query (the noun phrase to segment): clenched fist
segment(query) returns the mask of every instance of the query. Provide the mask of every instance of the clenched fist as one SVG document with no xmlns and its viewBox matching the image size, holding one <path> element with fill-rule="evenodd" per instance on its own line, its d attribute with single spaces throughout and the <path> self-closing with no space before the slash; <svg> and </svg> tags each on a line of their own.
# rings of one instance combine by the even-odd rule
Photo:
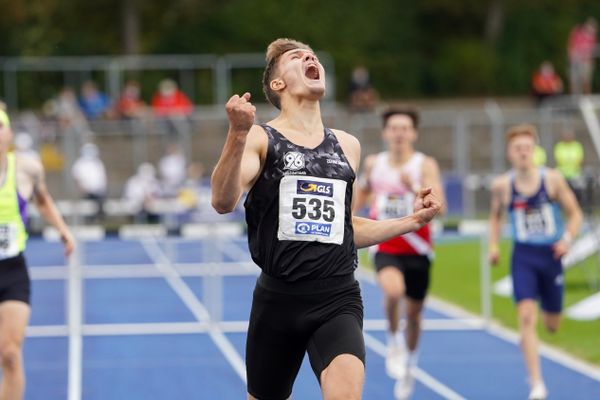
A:
<svg viewBox="0 0 600 400">
<path fill-rule="evenodd" d="M 439 199 L 436 197 L 431 188 L 426 188 L 419 191 L 415 199 L 414 206 L 414 215 L 422 226 L 428 223 L 438 214 L 441 209 L 442 205 Z"/>
<path fill-rule="evenodd" d="M 233 131 L 243 133 L 248 133 L 254 122 L 255 121 L 256 107 L 250 103 L 251 94 L 247 92 L 240 97 L 238 94 L 231 97 L 225 106 L 230 125 L 230 130 Z"/>
</svg>

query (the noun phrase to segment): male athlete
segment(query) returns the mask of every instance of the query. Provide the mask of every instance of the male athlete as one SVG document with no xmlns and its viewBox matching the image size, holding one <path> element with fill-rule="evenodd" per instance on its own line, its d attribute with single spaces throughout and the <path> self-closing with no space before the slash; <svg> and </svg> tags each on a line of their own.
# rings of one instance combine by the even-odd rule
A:
<svg viewBox="0 0 600 400">
<path fill-rule="evenodd" d="M 0 109 L 0 359 L 3 379 L 0 383 L 0 400 L 18 400 L 23 398 L 25 382 L 22 354 L 22 344 L 30 313 L 30 284 L 24 252 L 27 238 L 25 227 L 27 201 L 33 200 L 42 216 L 58 230 L 65 247 L 65 255 L 69 255 L 73 251 L 75 242 L 68 228 L 57 210 L 45 184 L 44 171 L 40 162 L 36 159 L 25 156 L 17 156 L 9 150 L 12 139 L 9 116 Z"/>
<path fill-rule="evenodd" d="M 398 380 L 394 392 L 396 399 L 406 399 L 412 392 L 414 379 L 412 373 L 417 361 L 417 348 L 421 331 L 421 316 L 429 282 L 430 269 L 433 253 L 430 226 L 426 225 L 417 231 L 407 233 L 375 246 L 374 262 L 377 272 L 378 281 L 384 293 L 384 304 L 388 325 L 388 353 L 386 359 L 386 368 L 389 375 Z M 374 219 L 400 218 L 412 214 L 414 198 L 422 187 L 431 187 L 443 204 L 445 203 L 438 164 L 434 159 L 415 150 L 414 144 L 416 140 L 419 117 L 417 111 L 407 108 L 391 108 L 383 114 L 383 139 L 387 147 L 386 151 L 366 157 L 353 208 L 358 212 L 367 201 L 370 205 L 369 216 Z M 406 325 L 404 335 L 400 329 L 399 320 L 402 300 L 405 296 Z"/>
<path fill-rule="evenodd" d="M 437 214 L 442 205 L 429 188 L 420 191 L 415 202 L 415 213 L 406 218 L 377 221 L 351 216 L 353 184 L 360 159 L 360 145 L 357 139 L 345 132 L 324 127 L 321 117 L 319 101 L 325 93 L 325 71 L 312 50 L 305 44 L 289 39 L 279 39 L 268 45 L 263 87 L 268 100 L 282 112 L 268 124 L 254 125 L 255 108 L 250 102 L 250 94 L 234 95 L 226 105 L 230 126 L 221 156 L 212 176 L 212 204 L 219 213 L 233 211 L 244 190 L 249 191 L 245 203 L 250 253 L 262 271 L 254 292 L 246 349 L 246 359 L 249 399 L 278 400 L 288 399 L 304 355 L 307 350 L 312 368 L 320 384 L 324 399 L 360 399 L 363 385 L 365 349 L 362 333 L 363 309 L 359 286 L 353 275 L 357 262 L 356 248 L 368 246 L 424 226 Z"/>
<path fill-rule="evenodd" d="M 573 193 L 560 173 L 552 169 L 536 166 L 533 159 L 535 146 L 538 139 L 536 127 L 525 124 L 510 128 L 506 136 L 508 157 L 512 166 L 512 170 L 494 180 L 492 187 L 491 209 L 489 218 L 490 228 L 489 257 L 491 264 L 496 265 L 499 259 L 499 243 L 503 217 L 507 210 L 511 222 L 513 245 L 511 264 L 511 272 L 521 339 L 521 346 L 527 368 L 530 387 L 529 400 L 547 398 L 547 390 L 542 378 L 538 350 L 538 339 L 536 329 L 538 300 L 541 306 L 544 325 L 551 332 L 555 332 L 559 326 L 563 295 L 563 272 L 561 257 L 566 254 L 582 223 L 582 214 Z M 566 223 L 563 227 L 561 211 L 566 215 Z"/>
</svg>

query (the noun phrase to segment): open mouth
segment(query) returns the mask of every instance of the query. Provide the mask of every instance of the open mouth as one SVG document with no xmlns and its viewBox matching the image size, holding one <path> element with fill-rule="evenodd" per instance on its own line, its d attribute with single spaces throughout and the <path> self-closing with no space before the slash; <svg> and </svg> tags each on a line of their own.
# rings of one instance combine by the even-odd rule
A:
<svg viewBox="0 0 600 400">
<path fill-rule="evenodd" d="M 307 67 L 305 71 L 305 76 L 309 79 L 314 80 L 318 80 L 320 77 L 320 73 L 318 68 L 316 65 L 312 64 Z"/>
</svg>

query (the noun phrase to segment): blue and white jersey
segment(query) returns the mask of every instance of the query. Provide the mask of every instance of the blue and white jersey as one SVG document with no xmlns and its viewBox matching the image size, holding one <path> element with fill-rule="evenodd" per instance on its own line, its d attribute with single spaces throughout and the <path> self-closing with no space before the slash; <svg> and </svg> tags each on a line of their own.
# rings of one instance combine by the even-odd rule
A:
<svg viewBox="0 0 600 400">
<path fill-rule="evenodd" d="M 518 193 L 515 184 L 515 176 L 512 172 L 510 180 L 511 190 L 511 199 L 509 205 L 509 216 L 511 224 L 513 239 L 518 243 L 524 243 L 538 245 L 549 245 L 554 243 L 559 240 L 562 236 L 564 228 L 559 205 L 554 201 L 550 199 L 547 193 L 544 180 L 545 176 L 545 169 L 540 168 L 541 181 L 539 190 L 533 195 L 528 197 Z"/>
</svg>

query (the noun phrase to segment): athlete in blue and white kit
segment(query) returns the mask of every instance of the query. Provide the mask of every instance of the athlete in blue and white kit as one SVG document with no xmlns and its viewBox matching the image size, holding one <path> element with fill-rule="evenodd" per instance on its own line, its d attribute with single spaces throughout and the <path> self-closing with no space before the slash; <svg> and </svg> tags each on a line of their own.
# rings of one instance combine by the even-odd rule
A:
<svg viewBox="0 0 600 400">
<path fill-rule="evenodd" d="M 519 125 L 509 129 L 506 136 L 508 157 L 512 165 L 512 170 L 494 180 L 492 187 L 489 259 L 494 266 L 499 260 L 499 242 L 504 214 L 508 211 L 514 243 L 511 264 L 511 271 L 521 339 L 521 345 L 529 376 L 530 390 L 529 399 L 546 399 L 547 391 L 541 375 L 536 328 L 537 314 L 536 300 L 540 302 L 544 324 L 550 332 L 555 332 L 559 325 L 563 294 L 563 271 L 561 259 L 567 252 L 582 223 L 582 214 L 573 193 L 560 173 L 552 169 L 535 166 L 533 156 L 537 138 L 536 128 L 531 125 Z M 564 224 L 561 210 L 567 218 Z"/>
</svg>

